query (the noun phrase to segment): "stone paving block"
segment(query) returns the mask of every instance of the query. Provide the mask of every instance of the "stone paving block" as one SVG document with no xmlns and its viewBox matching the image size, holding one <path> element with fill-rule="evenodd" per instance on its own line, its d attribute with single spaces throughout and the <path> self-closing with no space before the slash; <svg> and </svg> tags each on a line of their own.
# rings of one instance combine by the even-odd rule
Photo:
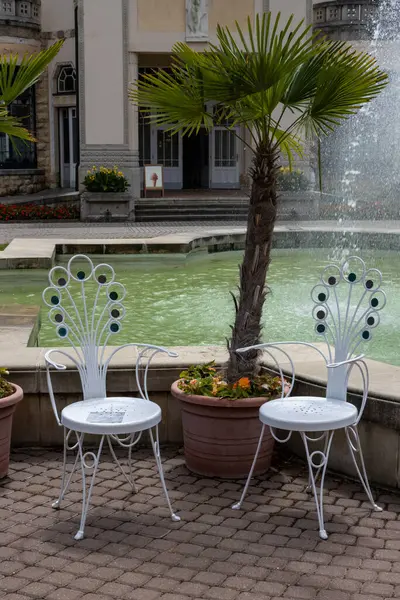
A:
<svg viewBox="0 0 400 600">
<path fill-rule="evenodd" d="M 43 599 L 47 597 L 51 593 L 58 589 L 50 584 L 35 581 L 30 583 L 25 587 L 21 589 L 21 593 L 33 598 Z"/>
<path fill-rule="evenodd" d="M 183 503 L 182 522 L 173 525 L 168 516 L 154 465 L 147 450 L 139 450 L 141 464 L 137 478 L 139 490 L 134 503 L 123 480 L 114 475 L 113 464 L 107 457 L 99 472 L 99 484 L 93 491 L 93 508 L 89 514 L 85 540 L 76 543 L 73 537 L 79 523 L 80 504 L 79 477 L 73 480 L 71 493 L 66 496 L 64 509 L 55 513 L 49 504 L 57 489 L 62 456 L 59 451 L 26 451 L 13 454 L 9 482 L 0 491 L 0 597 L 9 600 L 28 600 L 36 597 L 45 600 L 109 600 L 120 598 L 127 600 L 288 600 L 383 600 L 400 597 L 400 523 L 398 511 L 400 497 L 396 494 L 382 494 L 380 498 L 384 511 L 375 517 L 367 505 L 359 485 L 328 476 L 326 480 L 328 542 L 318 538 L 318 525 L 313 504 L 303 497 L 306 478 L 302 463 L 282 464 L 280 473 L 273 472 L 252 481 L 248 500 L 241 511 L 233 512 L 229 505 L 242 489 L 240 484 L 195 477 L 187 472 L 180 454 L 165 448 L 166 477 L 174 504 Z M 111 472 L 114 478 L 114 486 L 105 485 Z"/>
</svg>

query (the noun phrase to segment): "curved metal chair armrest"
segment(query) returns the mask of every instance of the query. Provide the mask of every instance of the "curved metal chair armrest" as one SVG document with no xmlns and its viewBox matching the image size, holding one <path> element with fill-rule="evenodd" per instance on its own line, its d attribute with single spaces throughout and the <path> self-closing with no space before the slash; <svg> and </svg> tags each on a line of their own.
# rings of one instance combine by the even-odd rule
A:
<svg viewBox="0 0 400 600">
<path fill-rule="evenodd" d="M 45 355 L 46 367 L 48 370 L 51 365 L 54 369 L 59 370 L 66 370 L 67 368 L 66 366 L 51 359 L 50 356 L 53 352 L 57 352 L 56 348 L 51 350 L 47 351 Z"/>
<path fill-rule="evenodd" d="M 59 371 L 65 370 L 68 368 L 64 365 L 53 360 L 50 357 L 53 352 L 60 352 L 56 349 L 51 349 L 45 353 L 46 369 L 46 376 L 49 393 L 51 403 L 54 414 L 58 425 L 62 426 L 61 420 L 58 411 L 55 399 L 52 383 L 50 366 Z"/>
<path fill-rule="evenodd" d="M 363 394 L 360 408 L 358 413 L 358 417 L 354 425 L 357 426 L 361 419 L 368 399 L 369 383 L 369 373 L 367 365 L 363 359 L 357 358 L 359 359 L 352 361 L 348 374 L 348 379 L 354 366 L 359 369 L 362 378 L 363 384 Z"/>
<path fill-rule="evenodd" d="M 345 360 L 337 363 L 333 363 L 327 364 L 327 368 L 335 368 L 340 367 L 346 365 L 352 365 L 362 360 L 365 356 L 364 353 L 353 358 Z"/>
<path fill-rule="evenodd" d="M 115 349 L 104 364 L 104 372 L 106 374 L 112 358 L 121 350 L 129 347 L 138 348 L 139 352 L 136 362 L 135 371 L 136 381 L 140 395 L 144 399 L 149 400 L 147 385 L 147 381 L 150 364 L 155 355 L 159 353 L 167 354 L 170 358 L 176 358 L 179 356 L 177 353 L 160 346 L 150 344 L 136 343 L 128 343 Z M 140 379 L 140 374 L 141 362 L 147 350 L 153 351 L 147 358 L 147 362 L 145 366 L 143 366 L 143 371 L 142 382 Z"/>
<path fill-rule="evenodd" d="M 281 346 L 286 345 L 300 345 L 312 348 L 314 350 L 323 358 L 327 365 L 328 360 L 325 354 L 318 347 L 311 343 L 306 342 L 292 341 L 286 341 L 284 342 L 278 342 L 264 343 L 243 348 L 237 349 L 236 352 L 239 353 L 243 353 L 247 352 L 251 350 L 261 350 L 268 347 L 272 348 Z"/>
<path fill-rule="evenodd" d="M 159 346 L 150 344 L 136 343 L 127 343 L 115 349 L 111 354 L 107 360 L 104 365 L 105 370 L 107 370 L 110 363 L 112 359 L 117 353 L 124 349 L 129 347 L 136 348 L 144 348 L 142 350 L 151 349 L 155 351 L 151 358 L 156 354 L 160 352 L 166 354 L 172 358 L 177 358 L 179 355 L 175 352 L 171 351 L 164 347 Z"/>
</svg>

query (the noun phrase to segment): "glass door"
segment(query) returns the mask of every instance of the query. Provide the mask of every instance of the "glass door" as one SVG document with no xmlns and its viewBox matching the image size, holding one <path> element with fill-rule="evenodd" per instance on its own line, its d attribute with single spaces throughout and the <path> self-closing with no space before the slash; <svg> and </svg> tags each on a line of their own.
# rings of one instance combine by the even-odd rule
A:
<svg viewBox="0 0 400 600">
<path fill-rule="evenodd" d="M 217 126 L 212 129 L 210 149 L 211 177 L 210 188 L 221 188 L 234 189 L 240 187 L 239 174 L 238 145 L 239 141 L 236 135 L 237 128 L 229 129 L 221 126 Z"/>
<path fill-rule="evenodd" d="M 59 129 L 60 151 L 60 176 L 62 188 L 75 188 L 76 182 L 76 167 L 78 151 L 78 135 L 77 112 L 76 107 L 59 108 Z"/>
<path fill-rule="evenodd" d="M 164 168 L 164 185 L 165 189 L 182 189 L 183 183 L 182 160 L 182 137 L 179 133 L 174 135 L 162 127 L 152 126 L 151 145 L 151 156 L 153 164 L 162 165 Z"/>
</svg>

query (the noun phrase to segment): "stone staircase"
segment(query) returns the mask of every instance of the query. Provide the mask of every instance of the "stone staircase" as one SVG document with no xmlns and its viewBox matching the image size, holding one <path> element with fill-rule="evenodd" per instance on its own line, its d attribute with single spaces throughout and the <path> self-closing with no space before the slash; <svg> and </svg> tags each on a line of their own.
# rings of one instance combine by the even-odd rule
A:
<svg viewBox="0 0 400 600">
<path fill-rule="evenodd" d="M 245 223 L 248 209 L 248 198 L 244 197 L 211 197 L 203 197 L 171 198 L 167 197 L 165 198 L 142 198 L 137 201 L 135 205 L 135 216 L 137 222 L 176 221 L 224 221 Z"/>
</svg>

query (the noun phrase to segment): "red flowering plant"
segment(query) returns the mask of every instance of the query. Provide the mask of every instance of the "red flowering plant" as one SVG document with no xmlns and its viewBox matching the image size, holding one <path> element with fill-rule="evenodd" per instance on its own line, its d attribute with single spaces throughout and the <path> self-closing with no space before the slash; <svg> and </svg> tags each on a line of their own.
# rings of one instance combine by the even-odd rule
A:
<svg viewBox="0 0 400 600">
<path fill-rule="evenodd" d="M 0 221 L 41 220 L 68 220 L 80 218 L 79 217 L 80 212 L 77 204 L 65 204 L 54 207 L 46 205 L 39 205 L 31 203 L 29 204 L 0 204 Z"/>
<path fill-rule="evenodd" d="M 223 370 L 218 371 L 214 361 L 203 365 L 199 365 L 191 366 L 180 374 L 180 380 L 178 384 L 179 389 L 188 394 L 213 397 L 237 399 L 260 397 L 264 397 L 268 400 L 275 398 L 280 397 L 282 393 L 282 380 L 280 376 L 274 376 L 266 373 L 258 375 L 251 380 L 247 377 L 243 377 L 232 384 L 228 383 L 225 379 Z"/>
</svg>

